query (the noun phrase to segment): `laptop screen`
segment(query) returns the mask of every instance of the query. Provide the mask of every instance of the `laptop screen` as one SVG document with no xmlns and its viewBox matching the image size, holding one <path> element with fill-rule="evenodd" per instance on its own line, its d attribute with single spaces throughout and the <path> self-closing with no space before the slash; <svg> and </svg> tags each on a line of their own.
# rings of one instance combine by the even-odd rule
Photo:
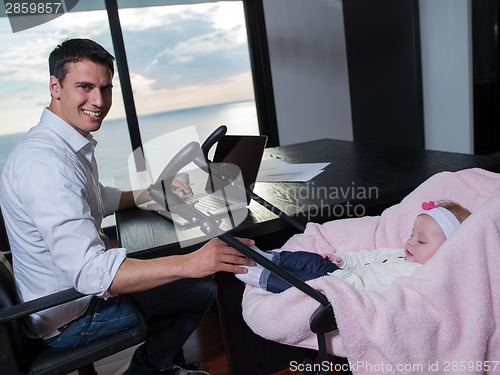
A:
<svg viewBox="0 0 500 375">
<path fill-rule="evenodd" d="M 249 190 L 255 182 L 267 141 L 267 136 L 228 135 L 222 138 L 217 144 L 213 159 L 214 163 L 230 176 L 238 176 L 239 182 L 234 185 L 237 191 L 227 189 L 227 179 L 223 181 L 217 177 L 217 173 L 212 173 L 207 177 L 206 172 L 197 167 L 189 172 L 191 185 L 198 186 L 202 189 L 205 188 L 205 195 L 197 189 L 193 189 L 194 196 L 186 197 L 186 201 L 192 200 L 195 208 L 206 213 L 209 206 L 203 204 L 209 198 L 215 198 L 221 194 L 211 194 L 223 188 L 226 195 L 224 196 L 225 204 L 209 208 L 211 216 L 218 217 L 222 215 L 228 216 L 228 197 L 237 202 L 230 202 L 230 209 L 232 220 L 231 227 L 238 225 L 246 216 L 247 210 L 241 209 L 250 203 L 250 197 L 241 190 L 243 184 Z M 160 204 L 156 203 L 148 203 L 147 208 L 171 220 L 177 225 L 184 228 L 193 228 L 198 224 L 192 224 L 178 215 L 173 215 Z M 225 210 L 220 214 L 216 212 L 221 206 Z"/>
<path fill-rule="evenodd" d="M 228 163 L 236 165 L 240 168 L 244 184 L 246 188 L 250 188 L 255 183 L 267 141 L 267 136 L 261 135 L 257 136 L 245 135 L 226 135 L 218 142 L 213 159 L 213 163 Z"/>
</svg>

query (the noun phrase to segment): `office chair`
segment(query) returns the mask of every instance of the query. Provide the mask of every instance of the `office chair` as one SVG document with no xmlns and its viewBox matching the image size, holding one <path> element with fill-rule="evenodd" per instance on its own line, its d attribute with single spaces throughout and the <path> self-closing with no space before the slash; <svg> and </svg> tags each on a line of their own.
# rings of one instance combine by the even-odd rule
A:
<svg viewBox="0 0 500 375">
<path fill-rule="evenodd" d="M 1 213 L 1 208 L 0 211 L 0 252 L 8 252 L 10 251 L 10 247 L 4 223 L 2 214 Z"/>
<path fill-rule="evenodd" d="M 77 370 L 80 375 L 95 375 L 94 362 L 137 344 L 143 341 L 146 337 L 167 327 L 172 324 L 173 319 L 164 319 L 146 324 L 144 318 L 130 298 L 130 303 L 135 309 L 139 322 L 136 327 L 86 345 L 74 348 L 56 349 L 48 347 L 38 340 L 29 338 L 24 331 L 22 319 L 30 314 L 80 298 L 82 294 L 73 289 L 63 291 L 27 302 L 20 303 L 17 297 L 14 280 L 9 261 L 3 252 L 7 249 L 7 257 L 9 248 L 2 216 L 0 209 L 0 245 L 5 246 L 1 248 L 0 259 L 0 375 L 48 374 L 61 375 Z"/>
</svg>

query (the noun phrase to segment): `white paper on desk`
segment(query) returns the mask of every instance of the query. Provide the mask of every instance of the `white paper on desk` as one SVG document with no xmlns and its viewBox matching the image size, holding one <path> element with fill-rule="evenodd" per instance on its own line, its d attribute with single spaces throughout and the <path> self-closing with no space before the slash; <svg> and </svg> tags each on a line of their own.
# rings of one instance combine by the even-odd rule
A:
<svg viewBox="0 0 500 375">
<path fill-rule="evenodd" d="M 257 178 L 257 182 L 306 182 L 323 172 L 324 168 L 330 164 L 329 162 L 323 163 L 305 163 L 291 164 L 278 159 L 266 159 L 262 161 Z"/>
</svg>

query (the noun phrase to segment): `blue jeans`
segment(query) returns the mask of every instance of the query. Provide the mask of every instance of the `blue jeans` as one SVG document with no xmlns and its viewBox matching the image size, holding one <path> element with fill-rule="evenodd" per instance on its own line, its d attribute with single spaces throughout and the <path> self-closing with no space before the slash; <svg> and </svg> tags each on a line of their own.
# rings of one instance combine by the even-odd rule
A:
<svg viewBox="0 0 500 375">
<path fill-rule="evenodd" d="M 212 277 L 201 279 L 184 279 L 140 293 L 134 293 L 130 295 L 137 303 L 147 322 L 164 317 L 174 318 L 174 323 L 159 334 L 146 340 L 143 344 L 136 349 L 128 370 L 129 374 L 139 375 L 152 374 L 172 363 L 182 352 L 182 346 L 194 331 L 216 297 L 216 283 Z M 45 344 L 55 348 L 74 347 L 80 345 L 84 345 L 137 325 L 137 319 L 133 310 L 124 299 L 119 296 L 105 300 L 97 297 L 93 297 L 85 313 L 80 317 L 60 328 L 60 334 L 50 339 L 44 340 Z"/>
<path fill-rule="evenodd" d="M 77 347 L 128 329 L 137 325 L 138 321 L 134 311 L 121 297 L 111 298 L 106 300 L 96 297 L 92 297 L 86 312 L 78 318 L 59 328 L 60 334 L 49 339 L 43 340 L 46 345 L 55 348 Z"/>
<path fill-rule="evenodd" d="M 294 252 L 286 251 L 272 253 L 274 254 L 272 261 L 280 266 L 301 280 L 306 281 L 320 277 L 339 269 L 336 265 L 329 260 L 316 253 L 301 251 Z M 263 277 L 267 277 L 267 280 L 263 280 L 264 286 L 266 290 L 275 293 L 279 293 L 291 287 L 291 285 L 277 276 L 269 272 Z"/>
</svg>

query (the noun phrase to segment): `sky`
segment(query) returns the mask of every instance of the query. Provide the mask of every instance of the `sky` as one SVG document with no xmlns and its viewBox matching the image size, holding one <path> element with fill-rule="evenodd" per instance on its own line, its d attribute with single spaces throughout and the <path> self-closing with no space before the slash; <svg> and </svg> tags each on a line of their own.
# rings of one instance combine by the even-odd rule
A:
<svg viewBox="0 0 500 375">
<path fill-rule="evenodd" d="M 201 4 L 125 9 L 120 10 L 120 18 L 138 115 L 206 105 L 253 99 L 253 89 L 242 2 L 219 2 Z M 45 24 L 13 34 L 7 18 L 0 16 L 0 135 L 26 131 L 38 122 L 43 107 L 48 106 L 50 99 L 48 88 L 48 55 L 59 42 L 67 38 L 76 37 L 90 38 L 101 44 L 114 55 L 106 11 L 91 11 L 87 12 L 70 12 Z M 118 76 L 114 75 L 113 107 L 108 115 L 108 119 L 125 117 Z"/>
</svg>

